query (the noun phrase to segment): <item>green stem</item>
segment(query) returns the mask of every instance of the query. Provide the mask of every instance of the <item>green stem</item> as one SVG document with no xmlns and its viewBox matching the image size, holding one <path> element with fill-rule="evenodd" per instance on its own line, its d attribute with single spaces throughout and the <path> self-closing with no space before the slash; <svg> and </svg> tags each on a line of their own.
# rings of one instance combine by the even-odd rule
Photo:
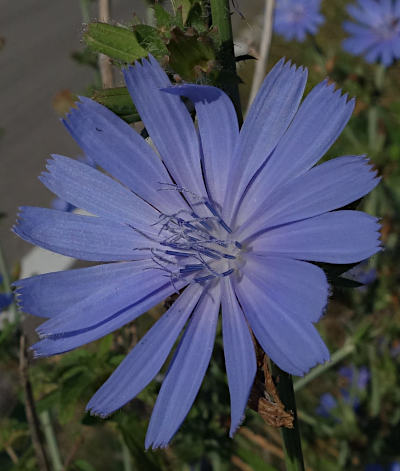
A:
<svg viewBox="0 0 400 471">
<path fill-rule="evenodd" d="M 51 421 L 50 415 L 48 410 L 44 410 L 44 411 L 40 413 L 40 420 L 43 428 L 44 436 L 46 441 L 47 447 L 52 465 L 53 471 L 63 471 L 63 466 L 60 455 L 58 446 L 53 427 Z"/>
<path fill-rule="evenodd" d="M 294 384 L 294 391 L 297 392 L 298 391 L 311 381 L 313 380 L 329 369 L 349 355 L 354 352 L 355 348 L 354 342 L 350 341 L 332 355 L 330 361 L 316 367 L 309 373 L 303 377 L 297 380 Z"/>
<path fill-rule="evenodd" d="M 218 31 L 219 61 L 222 67 L 222 71 L 220 75 L 220 85 L 227 93 L 233 101 L 238 116 L 239 124 L 243 121 L 238 84 L 238 78 L 236 72 L 236 64 L 234 52 L 233 36 L 229 3 L 229 0 L 211 0 L 210 3 L 211 8 L 212 24 Z"/>
<path fill-rule="evenodd" d="M 283 446 L 285 458 L 286 471 L 305 471 L 302 451 L 300 434 L 298 418 L 292 379 L 291 375 L 283 371 L 271 361 L 272 373 L 279 397 L 285 406 L 285 409 L 293 413 L 293 428 L 291 429 L 284 427 L 281 428 L 281 433 L 283 441 Z"/>
<path fill-rule="evenodd" d="M 132 460 L 129 449 L 124 440 L 122 435 L 120 435 L 120 439 L 122 451 L 122 453 L 123 467 L 124 471 L 133 471 Z"/>
</svg>

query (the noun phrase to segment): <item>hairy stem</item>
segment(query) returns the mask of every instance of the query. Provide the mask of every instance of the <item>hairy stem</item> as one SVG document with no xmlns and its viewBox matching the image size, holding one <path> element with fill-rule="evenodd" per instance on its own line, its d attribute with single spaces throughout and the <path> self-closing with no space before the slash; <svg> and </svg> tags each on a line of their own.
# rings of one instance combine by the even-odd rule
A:
<svg viewBox="0 0 400 471">
<path fill-rule="evenodd" d="M 233 38 L 229 0 L 210 0 L 212 21 L 212 25 L 217 28 L 218 33 L 219 57 L 218 57 L 222 70 L 220 77 L 221 86 L 227 93 L 233 101 L 238 117 L 240 125 L 243 122 L 238 85 L 238 78 L 236 72 L 236 64 L 234 50 Z"/>
</svg>

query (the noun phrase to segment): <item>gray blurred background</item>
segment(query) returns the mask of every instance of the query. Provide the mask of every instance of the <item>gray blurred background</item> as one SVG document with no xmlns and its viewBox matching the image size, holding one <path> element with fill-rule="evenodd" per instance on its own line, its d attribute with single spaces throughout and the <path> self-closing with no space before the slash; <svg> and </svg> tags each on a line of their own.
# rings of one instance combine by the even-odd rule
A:
<svg viewBox="0 0 400 471">
<path fill-rule="evenodd" d="M 81 49 L 82 15 L 79 0 L 0 0 L 0 37 L 4 38 L 5 44 L 0 53 L 0 126 L 1 130 L 0 145 L 0 210 L 8 215 L 0 221 L 0 239 L 8 261 L 12 265 L 32 248 L 11 233 L 10 228 L 14 222 L 18 206 L 24 205 L 47 206 L 53 197 L 40 182 L 37 177 L 44 168 L 46 158 L 52 153 L 74 156 L 79 153 L 79 149 L 61 124 L 52 104 L 55 97 L 60 91 L 68 89 L 76 93 L 83 92 L 95 77 L 95 71 L 89 67 L 80 65 L 70 57 L 72 52 Z M 135 12 L 140 18 L 145 14 L 146 6 L 143 0 L 112 0 L 112 14 L 114 21 L 127 21 Z M 91 12 L 92 19 L 96 19 L 96 5 L 94 2 Z"/>
</svg>

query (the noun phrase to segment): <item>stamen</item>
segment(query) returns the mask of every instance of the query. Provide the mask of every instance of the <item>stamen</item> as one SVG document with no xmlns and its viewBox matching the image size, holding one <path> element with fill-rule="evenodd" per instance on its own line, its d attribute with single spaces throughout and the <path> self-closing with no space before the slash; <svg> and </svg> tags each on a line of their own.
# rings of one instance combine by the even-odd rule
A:
<svg viewBox="0 0 400 471">
<path fill-rule="evenodd" d="M 199 283 L 210 280 L 216 278 L 216 276 L 214 275 L 206 275 L 206 276 L 194 278 L 194 281 L 198 283 Z"/>
<path fill-rule="evenodd" d="M 166 250 L 165 252 L 166 254 L 175 256 L 180 257 L 189 257 L 193 256 L 193 254 L 184 252 L 172 251 Z"/>
</svg>

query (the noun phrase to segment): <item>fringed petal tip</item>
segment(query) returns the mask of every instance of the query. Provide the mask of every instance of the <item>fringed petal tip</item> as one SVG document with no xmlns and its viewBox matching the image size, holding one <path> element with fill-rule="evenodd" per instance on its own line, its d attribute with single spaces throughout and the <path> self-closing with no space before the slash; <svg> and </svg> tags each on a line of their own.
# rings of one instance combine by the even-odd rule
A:
<svg viewBox="0 0 400 471">
<path fill-rule="evenodd" d="M 13 293 L 14 301 L 16 305 L 18 310 L 25 312 L 26 312 L 24 304 L 23 288 L 18 281 L 13 283 L 12 283 L 11 287 L 13 288 Z"/>
<path fill-rule="evenodd" d="M 86 406 L 85 409 L 85 411 L 94 417 L 100 417 L 101 419 L 105 419 L 109 418 L 112 414 L 112 412 L 110 413 L 105 413 L 100 410 L 95 408 L 94 404 L 92 404 L 92 398 Z"/>
</svg>

